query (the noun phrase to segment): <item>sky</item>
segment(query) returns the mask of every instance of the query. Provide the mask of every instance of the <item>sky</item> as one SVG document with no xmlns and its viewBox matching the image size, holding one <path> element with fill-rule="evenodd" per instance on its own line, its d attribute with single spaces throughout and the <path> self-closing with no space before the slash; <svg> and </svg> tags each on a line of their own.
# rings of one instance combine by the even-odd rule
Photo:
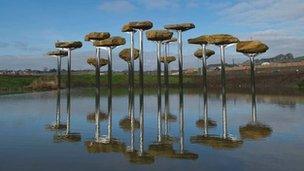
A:
<svg viewBox="0 0 304 171">
<path fill-rule="evenodd" d="M 163 25 L 175 23 L 191 22 L 195 24 L 196 28 L 183 33 L 185 68 L 199 67 L 201 62 L 192 55 L 198 46 L 187 44 L 187 39 L 202 35 L 223 33 L 235 36 L 242 40 L 259 40 L 267 44 L 270 48 L 268 52 L 259 56 L 258 58 L 267 58 L 280 54 L 292 53 L 296 56 L 304 56 L 304 0 L 206 0 L 81 0 L 54 0 L 50 1 L 32 0 L 0 0 L 0 69 L 24 69 L 29 68 L 33 69 L 56 68 L 56 59 L 46 56 L 47 52 L 54 49 L 54 42 L 58 40 L 66 41 L 75 40 L 83 42 L 83 48 L 72 51 L 72 69 L 93 69 L 86 62 L 87 57 L 94 55 L 95 50 L 91 43 L 83 41 L 86 33 L 93 32 L 110 32 L 112 36 L 122 36 L 126 38 L 128 44 L 114 49 L 113 66 L 114 70 L 124 70 L 128 67 L 117 55 L 121 49 L 129 47 L 129 35 L 121 32 L 121 27 L 129 21 L 151 20 L 154 25 L 153 29 L 163 29 Z M 145 52 L 144 63 L 146 71 L 156 69 L 155 43 L 145 40 L 144 44 Z M 227 51 L 226 61 L 229 63 L 233 62 L 242 62 L 248 59 L 243 55 L 235 52 L 235 47 L 230 47 Z M 209 63 L 219 63 L 219 48 L 211 45 L 207 47 L 216 51 L 216 55 L 208 59 Z M 171 45 L 170 55 L 177 55 L 176 45 Z M 171 65 L 172 70 L 177 68 L 177 61 Z M 66 68 L 66 58 L 63 62 L 63 68 Z M 138 47 L 138 38 L 136 33 L 136 47 Z M 137 62 L 135 68 L 139 67 Z"/>
</svg>

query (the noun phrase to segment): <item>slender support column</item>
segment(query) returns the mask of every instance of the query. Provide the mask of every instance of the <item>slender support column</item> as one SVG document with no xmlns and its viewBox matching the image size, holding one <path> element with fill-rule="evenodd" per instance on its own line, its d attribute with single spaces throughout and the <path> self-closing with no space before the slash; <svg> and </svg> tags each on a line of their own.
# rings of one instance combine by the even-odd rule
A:
<svg viewBox="0 0 304 171">
<path fill-rule="evenodd" d="M 132 82 L 131 79 L 132 75 L 131 71 L 132 73 L 131 69 L 132 70 L 131 64 L 132 63 L 128 62 L 128 88 L 130 92 L 132 88 L 132 84 L 131 86 Z"/>
<path fill-rule="evenodd" d="M 61 113 L 61 109 L 60 111 L 61 104 L 60 99 L 61 101 L 61 93 L 59 88 L 57 91 L 57 97 L 56 112 L 56 125 L 59 126 L 60 126 L 60 125 L 61 115 L 60 117 Z"/>
<path fill-rule="evenodd" d="M 111 91 L 112 91 L 112 47 L 109 47 L 108 50 L 108 90 Z"/>
<path fill-rule="evenodd" d="M 161 42 L 159 42 L 161 41 L 157 42 L 157 76 L 158 88 L 160 92 L 161 86 L 161 64 L 160 60 L 161 54 Z"/>
<path fill-rule="evenodd" d="M 168 64 L 169 65 L 167 60 L 168 54 L 168 50 L 169 44 L 167 43 L 164 45 L 165 49 L 165 58 L 166 56 L 164 63 L 164 76 L 165 84 L 165 88 L 168 89 L 169 82 L 168 73 L 169 68 Z"/>
<path fill-rule="evenodd" d="M 130 74 L 131 82 L 131 88 L 135 87 L 134 86 L 134 32 L 130 32 L 131 42 L 131 50 L 130 54 L 131 58 L 130 61 L 131 75 Z"/>
<path fill-rule="evenodd" d="M 206 55 L 206 45 L 204 44 L 202 44 L 202 61 L 203 69 L 202 67 L 203 82 L 203 91 L 206 92 L 207 90 L 207 63 L 206 58 L 207 60 Z"/>
<path fill-rule="evenodd" d="M 100 48 L 96 48 L 96 62 L 97 60 L 95 71 L 96 87 L 96 93 L 98 93 L 100 86 Z"/>
<path fill-rule="evenodd" d="M 256 108 L 256 96 L 255 81 L 255 71 L 254 60 L 254 56 L 250 56 L 249 59 L 250 57 L 251 74 L 251 85 L 252 101 L 252 121 L 255 122 L 257 121 Z"/>
<path fill-rule="evenodd" d="M 58 89 L 62 88 L 61 87 L 61 57 L 59 57 L 61 56 L 57 57 L 57 79 Z"/>
<path fill-rule="evenodd" d="M 226 82 L 225 67 L 225 46 L 223 45 L 220 46 L 221 63 L 221 82 L 222 94 L 225 94 L 226 92 Z"/>
<path fill-rule="evenodd" d="M 141 88 L 143 89 L 143 69 L 144 71 L 143 66 L 144 68 L 143 63 L 144 59 L 142 58 L 144 58 L 143 53 L 143 30 L 140 29 L 139 32 L 139 83 Z"/>
<path fill-rule="evenodd" d="M 67 84 L 67 88 L 70 89 L 71 87 L 71 49 L 68 49 L 68 73 Z"/>
<path fill-rule="evenodd" d="M 180 87 L 183 87 L 183 56 L 182 49 L 183 45 L 182 38 L 182 32 L 180 29 L 178 32 L 178 58 L 179 74 L 179 83 Z"/>
</svg>

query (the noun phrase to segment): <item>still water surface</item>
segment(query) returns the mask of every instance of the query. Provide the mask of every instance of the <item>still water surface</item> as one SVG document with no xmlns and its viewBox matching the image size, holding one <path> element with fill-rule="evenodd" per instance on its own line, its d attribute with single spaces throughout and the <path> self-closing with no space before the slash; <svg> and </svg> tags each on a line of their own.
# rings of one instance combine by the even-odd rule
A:
<svg viewBox="0 0 304 171">
<path fill-rule="evenodd" d="M 101 115 L 95 115 L 96 107 L 94 90 L 83 89 L 71 90 L 70 116 L 68 110 L 66 91 L 61 91 L 60 96 L 56 91 L 26 94 L 8 95 L 0 96 L 0 170 L 98 170 L 166 170 L 170 169 L 181 170 L 304 170 L 304 96 L 273 95 L 257 94 L 256 114 L 252 116 L 252 99 L 251 94 L 227 93 L 225 109 L 222 105 L 222 96 L 217 93 L 208 93 L 207 98 L 200 92 L 195 90 L 184 90 L 183 101 L 180 101 L 181 94 L 175 90 L 171 90 L 167 97 L 163 91 L 162 96 L 158 96 L 156 92 L 146 91 L 141 101 L 139 92 L 134 92 L 134 102 L 132 103 L 133 96 L 124 90 L 113 90 L 112 98 L 107 96 L 106 92 L 101 92 L 100 107 Z M 204 126 L 204 119 L 207 113 L 210 122 L 207 130 Z M 62 129 L 53 129 L 57 119 L 58 126 Z M 131 125 L 130 119 L 125 118 L 135 118 Z M 69 119 L 68 131 L 66 125 Z"/>
</svg>

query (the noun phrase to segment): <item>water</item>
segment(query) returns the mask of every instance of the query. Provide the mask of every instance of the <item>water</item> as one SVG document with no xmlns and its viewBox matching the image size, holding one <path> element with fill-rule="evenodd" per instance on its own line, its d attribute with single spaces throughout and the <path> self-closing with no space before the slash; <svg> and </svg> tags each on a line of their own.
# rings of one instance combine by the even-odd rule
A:
<svg viewBox="0 0 304 171">
<path fill-rule="evenodd" d="M 177 90 L 171 90 L 167 97 L 168 101 L 166 106 L 164 90 L 160 100 L 154 91 L 145 91 L 143 113 L 140 113 L 140 94 L 136 90 L 134 96 L 134 115 L 135 121 L 130 129 L 122 129 L 119 122 L 128 117 L 128 111 L 132 115 L 132 99 L 126 90 L 113 90 L 112 98 L 108 98 L 106 92 L 101 92 L 100 110 L 105 113 L 112 110 L 112 119 L 99 118 L 100 124 L 95 123 L 95 99 L 94 90 L 86 89 L 71 90 L 70 126 L 68 133 L 66 129 L 58 130 L 52 130 L 47 126 L 54 124 L 56 120 L 56 110 L 57 100 L 60 99 L 60 121 L 64 128 L 67 121 L 67 91 L 61 91 L 61 98 L 57 98 L 57 91 L 0 96 L 0 162 L 0 170 L 91 170 L 166 170 L 170 169 L 181 170 L 304 170 L 304 138 L 303 134 L 304 122 L 304 96 L 256 94 L 256 124 L 263 124 L 264 129 L 258 133 L 246 132 L 240 135 L 240 127 L 252 122 L 252 98 L 250 94 L 238 93 L 227 93 L 226 119 L 223 123 L 223 110 L 221 93 L 208 92 L 208 101 L 204 101 L 204 95 L 197 90 L 185 90 L 182 97 Z M 217 125 L 206 129 L 198 127 L 196 123 L 199 119 L 204 119 L 204 111 L 208 111 L 208 118 L 215 121 Z M 89 113 L 93 113 L 91 121 L 86 118 Z M 141 119 L 144 119 L 144 126 L 140 127 Z M 204 109 L 204 104 L 208 104 L 208 110 Z M 161 115 L 169 111 L 171 115 Z M 107 104 L 112 101 L 112 108 Z M 71 139 L 66 138 L 67 132 Z M 173 119 L 168 116 L 175 115 Z M 179 100 L 183 97 L 183 103 Z M 207 130 L 208 136 L 204 136 Z"/>
</svg>

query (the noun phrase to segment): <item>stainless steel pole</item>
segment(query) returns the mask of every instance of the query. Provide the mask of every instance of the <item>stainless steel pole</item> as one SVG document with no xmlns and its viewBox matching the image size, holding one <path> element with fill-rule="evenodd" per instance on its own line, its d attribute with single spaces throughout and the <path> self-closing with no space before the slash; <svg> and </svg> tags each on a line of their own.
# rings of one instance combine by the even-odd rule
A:
<svg viewBox="0 0 304 171">
<path fill-rule="evenodd" d="M 206 45 L 204 44 L 202 44 L 202 61 L 203 69 L 202 67 L 203 73 L 202 71 L 203 79 L 203 91 L 206 92 L 207 90 L 207 68 L 206 53 Z"/>
<path fill-rule="evenodd" d="M 108 87 L 109 91 L 112 91 L 112 47 L 109 47 L 108 50 Z"/>
<path fill-rule="evenodd" d="M 178 30 L 178 57 L 179 73 L 179 83 L 180 87 L 183 87 L 183 56 L 182 49 L 183 45 L 182 38 L 182 31 L 180 30 Z"/>
<path fill-rule="evenodd" d="M 68 49 L 68 75 L 67 84 L 67 88 L 70 89 L 71 87 L 71 49 Z"/>
<path fill-rule="evenodd" d="M 61 87 L 61 58 L 59 55 L 57 58 L 57 79 L 58 89 L 62 88 Z"/>
<path fill-rule="evenodd" d="M 142 58 L 144 58 L 143 51 L 143 30 L 140 29 L 139 32 L 139 54 L 140 52 L 139 57 L 139 78 L 140 86 L 143 90 L 144 79 L 143 81 L 143 71 L 144 65 L 143 67 L 144 62 L 143 64 L 144 59 Z"/>
<path fill-rule="evenodd" d="M 131 58 L 130 62 L 131 64 L 131 78 L 130 76 L 131 80 L 131 88 L 135 87 L 134 86 L 134 32 L 132 32 L 134 31 L 130 32 L 131 42 L 131 50 L 130 54 Z"/>
<path fill-rule="evenodd" d="M 159 42 L 161 41 L 157 42 L 157 76 L 158 88 L 160 92 L 161 86 L 161 64 L 160 60 L 161 54 L 161 42 Z"/>
<path fill-rule="evenodd" d="M 256 96 L 255 81 L 255 71 L 254 60 L 254 56 L 250 56 L 249 58 L 250 58 L 251 74 L 251 85 L 252 101 L 252 121 L 255 122 L 256 122 L 257 118 L 256 111 Z"/>
</svg>

